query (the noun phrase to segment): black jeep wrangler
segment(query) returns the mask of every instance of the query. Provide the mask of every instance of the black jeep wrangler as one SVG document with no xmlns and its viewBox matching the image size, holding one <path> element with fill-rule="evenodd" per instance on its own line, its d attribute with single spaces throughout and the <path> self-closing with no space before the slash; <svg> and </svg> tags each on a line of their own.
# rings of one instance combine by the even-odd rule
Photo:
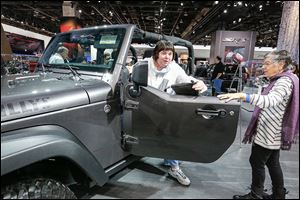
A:
<svg viewBox="0 0 300 200">
<path fill-rule="evenodd" d="M 1 76 L 1 198 L 76 198 L 73 188 L 77 185 L 89 187 L 96 184 L 100 186 L 104 185 L 111 176 L 135 160 L 145 156 L 208 163 L 216 161 L 228 149 L 235 139 L 238 120 L 240 103 L 236 101 L 226 103 L 219 101 L 216 97 L 202 96 L 171 95 L 147 86 L 148 64 L 138 59 L 134 44 L 153 44 L 162 39 L 171 41 L 175 45 L 184 46 L 189 50 L 191 68 L 194 61 L 194 51 L 191 43 L 179 38 L 142 31 L 134 25 L 109 25 L 82 29 L 58 34 L 52 39 L 43 55 L 40 59 L 36 73 L 20 74 L 9 74 Z M 65 46 L 68 50 L 67 58 L 60 59 L 59 50 Z M 134 63 L 132 75 L 126 67 Z"/>
</svg>

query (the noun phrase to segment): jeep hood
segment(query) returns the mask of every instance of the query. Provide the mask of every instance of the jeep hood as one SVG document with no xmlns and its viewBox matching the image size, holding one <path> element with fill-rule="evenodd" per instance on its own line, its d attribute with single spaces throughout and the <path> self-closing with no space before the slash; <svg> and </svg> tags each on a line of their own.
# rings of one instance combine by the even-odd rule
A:
<svg viewBox="0 0 300 200">
<path fill-rule="evenodd" d="M 1 77 L 1 122 L 53 111 L 84 105 L 95 102 L 107 100 L 111 92 L 111 88 L 109 84 L 101 80 L 93 79 L 87 79 L 78 81 L 74 81 L 72 76 L 68 75 L 61 75 L 49 74 L 44 75 L 38 74 L 30 74 L 26 75 L 10 75 Z"/>
</svg>

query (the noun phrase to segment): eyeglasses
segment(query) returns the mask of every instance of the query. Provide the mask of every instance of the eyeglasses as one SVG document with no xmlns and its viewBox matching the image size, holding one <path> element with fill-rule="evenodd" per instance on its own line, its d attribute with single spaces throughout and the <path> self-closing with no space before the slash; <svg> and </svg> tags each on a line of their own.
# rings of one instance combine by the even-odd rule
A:
<svg viewBox="0 0 300 200">
<path fill-rule="evenodd" d="M 276 62 L 278 61 L 274 61 L 272 62 L 268 61 L 266 62 L 265 62 L 261 65 L 265 66 L 269 66 L 275 63 Z"/>
</svg>

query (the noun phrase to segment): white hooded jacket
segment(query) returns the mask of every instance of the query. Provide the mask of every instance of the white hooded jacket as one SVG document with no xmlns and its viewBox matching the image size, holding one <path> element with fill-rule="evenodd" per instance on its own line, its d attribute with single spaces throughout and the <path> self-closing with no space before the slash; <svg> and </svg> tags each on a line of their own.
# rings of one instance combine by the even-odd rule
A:
<svg viewBox="0 0 300 200">
<path fill-rule="evenodd" d="M 160 71 L 156 69 L 153 58 L 149 58 L 144 59 L 148 61 L 148 85 L 161 90 L 165 90 L 166 88 L 166 92 L 170 94 L 176 94 L 170 86 L 174 84 L 183 83 L 189 83 L 192 81 L 196 82 L 200 80 L 197 80 L 197 79 L 187 75 L 185 72 L 174 60 L 170 62 L 170 64 L 166 67 L 161 70 Z"/>
</svg>

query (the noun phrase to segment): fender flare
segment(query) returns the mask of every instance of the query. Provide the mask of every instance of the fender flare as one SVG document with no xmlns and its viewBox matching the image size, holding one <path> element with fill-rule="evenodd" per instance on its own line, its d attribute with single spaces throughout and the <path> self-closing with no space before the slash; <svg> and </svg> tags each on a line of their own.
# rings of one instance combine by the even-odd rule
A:
<svg viewBox="0 0 300 200">
<path fill-rule="evenodd" d="M 80 142 L 80 141 L 67 130 L 59 126 L 51 125 L 44 125 L 42 126 L 27 128 L 6 132 L 1 134 L 1 176 L 21 168 L 37 162 L 43 160 L 53 157 L 63 157 L 73 161 L 92 179 L 100 186 L 104 185 L 108 180 L 108 176 L 106 175 L 103 167 Z"/>
</svg>

